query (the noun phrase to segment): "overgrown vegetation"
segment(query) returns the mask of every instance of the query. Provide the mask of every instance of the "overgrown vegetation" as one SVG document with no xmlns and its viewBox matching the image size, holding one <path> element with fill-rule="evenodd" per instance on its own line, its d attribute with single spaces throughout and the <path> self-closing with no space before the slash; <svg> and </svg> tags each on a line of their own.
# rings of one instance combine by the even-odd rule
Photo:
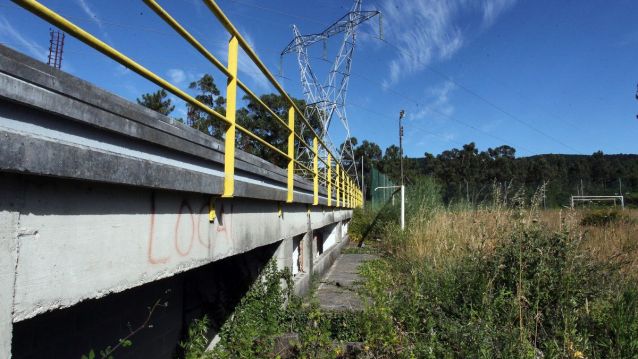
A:
<svg viewBox="0 0 638 359">
<path fill-rule="evenodd" d="M 188 358 L 275 358 L 279 357 L 320 358 L 632 358 L 638 358 L 638 285 L 635 234 L 638 229 L 635 212 L 591 211 L 539 210 L 541 190 L 530 198 L 522 191 L 505 196 L 499 186 L 492 187 L 492 200 L 479 207 L 443 206 L 440 187 L 430 180 L 423 180 L 408 189 L 408 225 L 405 232 L 399 231 L 397 211 L 389 205 L 376 212 L 369 208 L 356 211 L 350 229 L 353 239 L 366 241 L 370 245 L 350 251 L 375 251 L 381 258 L 363 265 L 361 294 L 366 304 L 363 312 L 322 312 L 315 303 L 305 304 L 291 293 L 290 272 L 277 270 L 271 262 L 237 308 L 234 315 L 222 328 L 219 342 L 213 351 L 206 352 L 206 319 L 196 321 L 190 331 L 190 339 L 182 345 Z M 346 353 L 345 344 L 360 341 L 359 350 Z"/>
<path fill-rule="evenodd" d="M 315 302 L 304 303 L 300 297 L 293 295 L 291 276 L 288 270 L 278 270 L 274 262 L 270 262 L 263 271 L 235 310 L 233 317 L 224 324 L 219 334 L 219 341 L 212 351 L 206 351 L 208 344 L 207 334 L 208 330 L 208 321 L 206 317 L 193 322 L 189 328 L 188 339 L 180 344 L 187 359 L 226 358 L 278 358 L 283 357 L 306 358 L 329 358 L 340 357 L 342 350 L 340 344 L 351 341 L 361 341 L 359 328 L 360 314 L 347 312 L 322 312 Z"/>
<path fill-rule="evenodd" d="M 586 226 L 605 226 L 628 220 L 620 211 L 614 208 L 605 208 L 601 209 L 596 209 L 586 212 L 581 220 L 581 225 Z"/>
<path fill-rule="evenodd" d="M 638 293 L 635 277 L 635 224 L 631 221 L 608 221 L 606 226 L 591 225 L 590 215 L 573 212 L 539 210 L 540 196 L 536 195 L 531 203 L 525 201 L 525 194 L 520 192 L 506 199 L 496 186 L 492 202 L 480 208 L 443 208 L 438 194 L 428 182 L 414 187 L 407 203 L 413 202 L 406 233 L 399 232 L 396 220 L 385 222 L 380 249 L 386 256 L 364 266 L 363 274 L 366 279 L 363 294 L 369 298 L 363 318 L 363 335 L 373 357 L 461 358 L 472 357 L 495 358 L 638 358 Z"/>
</svg>

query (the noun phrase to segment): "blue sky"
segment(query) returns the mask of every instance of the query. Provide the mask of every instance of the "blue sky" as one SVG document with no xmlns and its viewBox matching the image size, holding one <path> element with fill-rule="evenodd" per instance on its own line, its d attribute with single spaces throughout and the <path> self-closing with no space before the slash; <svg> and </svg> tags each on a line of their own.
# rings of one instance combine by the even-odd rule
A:
<svg viewBox="0 0 638 359">
<path fill-rule="evenodd" d="M 630 0 L 597 1 L 437 0 L 363 0 L 364 9 L 383 12 L 383 41 L 378 39 L 378 23 L 376 19 L 359 28 L 358 46 L 354 55 L 347 109 L 352 134 L 360 140 L 365 139 L 378 143 L 383 149 L 398 142 L 397 120 L 400 109 L 406 110 L 404 147 L 406 155 L 416 157 L 426 152 L 435 153 L 473 141 L 482 149 L 507 144 L 515 147 L 519 156 L 543 153 L 569 153 L 590 154 L 598 149 L 608 153 L 638 153 L 638 102 L 634 97 L 638 75 L 638 2 Z M 223 92 L 224 78 L 140 1 L 64 0 L 41 0 L 48 6 L 165 78 L 184 88 L 204 73 L 211 71 Z M 280 59 L 279 54 L 292 38 L 291 24 L 297 24 L 303 33 L 319 32 L 350 9 L 352 0 L 289 1 L 219 0 L 218 4 L 240 30 L 273 73 L 279 73 Z M 156 90 L 156 86 L 69 36 L 66 41 L 63 69 L 133 101 L 143 93 Z M 46 62 L 49 25 L 11 2 L 0 3 L 0 42 Z M 200 0 L 164 0 L 159 2 L 224 63 L 228 36 Z M 240 58 L 240 77 L 258 93 L 274 92 L 272 87 L 243 54 Z M 283 60 L 283 86 L 295 97 L 302 97 L 296 58 L 289 54 Z M 320 44 L 311 50 L 316 71 L 324 78 L 327 62 L 321 60 L 324 48 Z M 336 121 L 330 131 L 334 142 L 340 142 L 344 133 Z M 342 38 L 328 42 L 328 59 L 334 54 Z M 183 103 L 178 105 L 174 116 L 185 116 Z"/>
</svg>

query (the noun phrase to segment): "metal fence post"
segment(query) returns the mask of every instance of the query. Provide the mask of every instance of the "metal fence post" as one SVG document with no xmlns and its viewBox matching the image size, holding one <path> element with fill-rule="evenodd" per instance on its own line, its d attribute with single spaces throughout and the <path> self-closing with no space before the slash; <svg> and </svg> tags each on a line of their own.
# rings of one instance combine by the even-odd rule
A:
<svg viewBox="0 0 638 359">
<path fill-rule="evenodd" d="M 405 228 L 405 186 L 403 185 L 401 185 L 401 214 L 400 221 L 401 229 L 404 230 Z"/>
</svg>

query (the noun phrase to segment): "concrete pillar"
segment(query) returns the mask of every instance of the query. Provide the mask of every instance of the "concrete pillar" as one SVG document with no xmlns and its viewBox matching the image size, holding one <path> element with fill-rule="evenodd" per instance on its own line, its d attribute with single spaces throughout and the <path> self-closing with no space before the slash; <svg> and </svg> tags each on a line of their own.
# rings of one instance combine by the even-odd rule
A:
<svg viewBox="0 0 638 359">
<path fill-rule="evenodd" d="M 276 259 L 278 269 L 281 270 L 287 267 L 292 271 L 293 263 L 293 254 L 292 256 L 293 248 L 293 238 L 284 238 L 280 243 L 279 241 L 278 247 L 274 255 Z"/>
<path fill-rule="evenodd" d="M 305 234 L 301 244 L 303 246 L 304 266 L 304 272 L 309 274 L 313 273 L 315 249 L 313 234 L 313 230 L 311 230 Z"/>
<path fill-rule="evenodd" d="M 0 357 L 5 358 L 11 358 L 11 349 L 13 325 L 12 326 L 14 293 L 15 273 L 17 262 L 17 241 L 19 214 L 17 211 L 18 203 L 14 201 L 10 203 L 8 201 L 9 195 L 14 189 L 4 181 L 0 181 Z"/>
</svg>

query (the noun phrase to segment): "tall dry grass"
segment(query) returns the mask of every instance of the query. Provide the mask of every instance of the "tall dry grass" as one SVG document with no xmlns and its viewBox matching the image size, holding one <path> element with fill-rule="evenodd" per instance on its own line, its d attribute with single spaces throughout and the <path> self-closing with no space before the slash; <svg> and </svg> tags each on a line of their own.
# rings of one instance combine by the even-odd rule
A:
<svg viewBox="0 0 638 359">
<path fill-rule="evenodd" d="M 380 248 L 385 254 L 381 260 L 364 265 L 365 293 L 370 299 L 364 315 L 374 324 L 365 330 L 368 340 L 377 357 L 510 357 L 615 358 L 638 357 L 638 293 L 636 289 L 638 266 L 636 247 L 638 220 L 638 210 L 613 211 L 571 210 L 541 210 L 541 188 L 529 201 L 522 192 L 505 198 L 495 190 L 493 202 L 477 208 L 466 205 L 444 206 L 435 200 L 436 190 L 417 186 L 408 195 L 408 220 L 406 230 L 402 232 L 394 219 L 385 220 Z"/>
<path fill-rule="evenodd" d="M 628 275 L 638 277 L 638 209 L 570 209 L 566 208 L 544 210 L 540 208 L 540 201 L 538 194 L 526 203 L 515 196 L 506 202 L 495 193 L 495 200 L 490 204 L 476 208 L 461 205 L 456 207 L 448 208 L 441 206 L 421 207 L 410 215 L 408 225 L 405 232 L 401 233 L 397 225 L 386 224 L 386 238 L 391 239 L 384 242 L 384 248 L 390 253 L 406 260 L 429 261 L 436 266 L 470 253 L 488 253 L 497 245 L 498 241 L 510 238 L 515 231 L 525 229 L 532 225 L 539 225 L 549 231 L 569 233 L 569 237 L 578 242 L 581 249 L 599 261 L 606 262 L 612 261 L 621 265 L 621 270 Z M 604 225 L 588 225 L 584 223 L 586 218 L 599 215 L 606 212 L 617 213 L 614 220 Z"/>
<path fill-rule="evenodd" d="M 621 272 L 638 279 L 638 210 L 634 209 L 626 209 L 623 211 L 618 211 L 618 218 L 609 224 L 601 225 L 587 225 L 583 224 L 584 219 L 597 213 L 590 210 L 575 210 L 573 214 L 575 220 L 573 225 L 573 229 L 579 237 L 583 238 L 582 245 L 582 249 L 600 261 L 606 262 L 611 261 L 619 263 Z"/>
</svg>

